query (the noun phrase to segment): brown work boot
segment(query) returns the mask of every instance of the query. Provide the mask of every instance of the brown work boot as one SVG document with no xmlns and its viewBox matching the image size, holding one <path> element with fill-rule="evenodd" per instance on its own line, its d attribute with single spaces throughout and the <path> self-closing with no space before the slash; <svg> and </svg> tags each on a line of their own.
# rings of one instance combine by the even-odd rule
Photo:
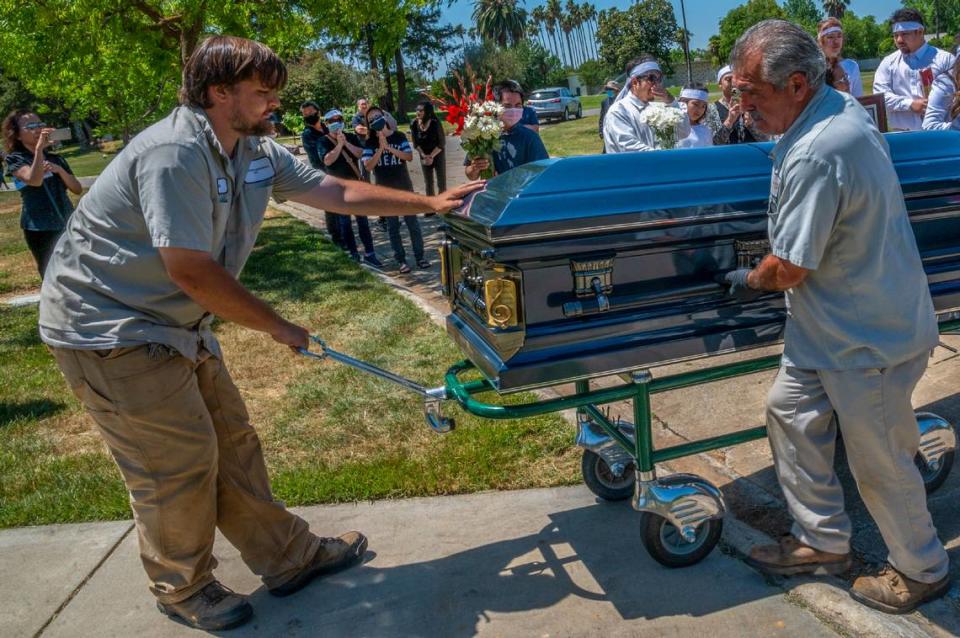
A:
<svg viewBox="0 0 960 638">
<path fill-rule="evenodd" d="M 851 563 L 850 554 L 838 554 L 821 551 L 800 542 L 793 535 L 786 535 L 776 544 L 753 546 L 745 563 L 764 573 L 785 576 L 801 574 L 828 575 L 841 573 L 850 568 Z"/>
<path fill-rule="evenodd" d="M 941 597 L 946 594 L 950 586 L 949 575 L 934 583 L 924 583 L 908 578 L 891 566 L 887 564 L 877 575 L 861 576 L 856 579 L 850 591 L 850 597 L 867 606 L 890 614 L 903 614 L 911 611 L 921 604 Z"/>
<path fill-rule="evenodd" d="M 251 618 L 253 609 L 243 596 L 238 595 L 215 580 L 185 600 L 175 603 L 164 603 L 157 601 L 157 607 L 161 612 L 194 628 L 212 631 L 229 629 L 241 625 Z"/>
<path fill-rule="evenodd" d="M 310 563 L 304 569 L 288 581 L 269 590 L 271 594 L 282 597 L 294 593 L 302 588 L 316 577 L 322 574 L 331 574 L 347 568 L 358 562 L 367 549 L 367 539 L 362 533 L 352 531 L 335 538 L 320 538 L 320 546 Z"/>
</svg>

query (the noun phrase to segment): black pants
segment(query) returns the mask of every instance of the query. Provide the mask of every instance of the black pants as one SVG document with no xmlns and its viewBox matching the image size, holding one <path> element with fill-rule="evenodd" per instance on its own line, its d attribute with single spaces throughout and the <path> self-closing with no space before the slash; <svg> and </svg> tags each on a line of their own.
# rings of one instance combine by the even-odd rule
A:
<svg viewBox="0 0 960 638">
<path fill-rule="evenodd" d="M 445 152 L 441 151 L 433 160 L 432 165 L 426 165 L 421 160 L 427 195 L 432 196 L 438 193 L 446 190 L 446 167 Z M 436 173 L 436 183 L 437 191 L 434 190 L 435 186 L 434 173 Z"/>
<path fill-rule="evenodd" d="M 340 222 L 340 236 L 346 249 L 353 257 L 359 254 L 355 236 L 354 234 L 350 215 L 338 215 Z M 369 222 L 366 216 L 355 216 L 359 236 L 364 249 L 365 254 L 369 255 L 374 253 L 374 247 L 372 235 L 370 229 Z"/>
<path fill-rule="evenodd" d="M 35 260 L 40 275 L 42 279 L 55 245 L 63 230 L 51 231 L 36 231 L 24 229 L 23 231 L 27 245 Z"/>
</svg>

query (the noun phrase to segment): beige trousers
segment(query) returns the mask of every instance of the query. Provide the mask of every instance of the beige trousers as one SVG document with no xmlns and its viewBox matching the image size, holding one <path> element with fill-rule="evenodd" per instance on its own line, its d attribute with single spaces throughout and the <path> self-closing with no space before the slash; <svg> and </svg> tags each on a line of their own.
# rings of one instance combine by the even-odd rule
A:
<svg viewBox="0 0 960 638">
<path fill-rule="evenodd" d="M 154 593 L 161 602 L 172 603 L 187 598 L 211 582 L 217 562 L 212 553 L 216 528 L 238 549 L 245 563 L 269 588 L 285 583 L 310 561 L 320 544 L 303 520 L 287 511 L 282 503 L 273 500 L 261 447 L 240 395 L 222 362 L 203 349 L 195 363 L 164 345 L 154 344 L 97 351 L 50 348 L 70 387 L 94 419 L 123 476 L 129 495 L 139 539 L 140 555 Z"/>
<path fill-rule="evenodd" d="M 948 573 L 948 557 L 934 527 L 927 507 L 924 485 L 914 460 L 921 438 L 911 403 L 911 394 L 926 369 L 928 352 L 900 364 L 882 369 L 832 370 L 806 370 L 782 366 L 768 396 L 767 423 L 775 468 L 794 522 L 792 534 L 804 543 L 826 552 L 848 553 L 852 527 L 844 508 L 843 492 L 833 468 L 837 424 L 842 433 L 850 469 L 866 507 L 876 523 L 887 546 L 890 564 L 908 577 L 925 583 L 937 582 Z"/>
</svg>

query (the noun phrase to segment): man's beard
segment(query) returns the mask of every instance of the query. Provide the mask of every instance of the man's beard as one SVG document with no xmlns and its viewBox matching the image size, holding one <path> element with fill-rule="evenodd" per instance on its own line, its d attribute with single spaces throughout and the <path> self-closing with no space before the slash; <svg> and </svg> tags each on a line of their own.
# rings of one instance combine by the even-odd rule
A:
<svg viewBox="0 0 960 638">
<path fill-rule="evenodd" d="M 274 126 L 272 121 L 268 119 L 245 120 L 237 108 L 231 114 L 230 125 L 234 131 L 243 135 L 254 136 L 263 136 L 268 135 L 274 132 Z"/>
</svg>

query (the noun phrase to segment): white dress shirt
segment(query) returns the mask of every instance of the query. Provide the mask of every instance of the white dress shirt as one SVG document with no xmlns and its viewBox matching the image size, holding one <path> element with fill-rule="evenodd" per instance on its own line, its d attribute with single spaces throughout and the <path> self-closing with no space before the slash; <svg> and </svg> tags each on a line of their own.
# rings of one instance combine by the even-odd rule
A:
<svg viewBox="0 0 960 638">
<path fill-rule="evenodd" d="M 930 94 L 922 128 L 926 130 L 960 130 L 960 116 L 951 120 L 950 112 L 957 89 L 951 74 L 943 74 L 936 79 Z"/>
<path fill-rule="evenodd" d="M 604 121 L 604 141 L 607 154 L 614 153 L 657 150 L 659 147 L 656 135 L 649 125 L 644 122 L 640 114 L 651 105 L 637 97 L 629 91 L 624 97 L 613 104 L 607 112 Z M 689 120 L 685 118 L 677 127 L 677 139 L 683 139 L 690 134 Z M 675 100 L 669 107 L 678 109 L 678 104 Z"/>
<path fill-rule="evenodd" d="M 884 58 L 876 71 L 874 83 L 874 93 L 884 93 L 888 119 L 888 125 L 891 130 L 921 130 L 924 116 L 911 110 L 912 100 L 924 97 L 920 71 L 930 67 L 935 78 L 949 71 L 954 63 L 955 57 L 951 54 L 925 43 L 913 54 L 903 54 L 898 50 Z"/>
<path fill-rule="evenodd" d="M 840 62 L 840 66 L 843 68 L 849 79 L 849 93 L 855 97 L 861 97 L 863 94 L 863 89 L 860 68 L 856 61 L 846 58 Z"/>
<path fill-rule="evenodd" d="M 704 123 L 690 126 L 690 133 L 687 137 L 680 139 L 677 144 L 677 148 L 692 148 L 713 146 L 713 135 L 712 131 L 708 125 Z"/>
</svg>

